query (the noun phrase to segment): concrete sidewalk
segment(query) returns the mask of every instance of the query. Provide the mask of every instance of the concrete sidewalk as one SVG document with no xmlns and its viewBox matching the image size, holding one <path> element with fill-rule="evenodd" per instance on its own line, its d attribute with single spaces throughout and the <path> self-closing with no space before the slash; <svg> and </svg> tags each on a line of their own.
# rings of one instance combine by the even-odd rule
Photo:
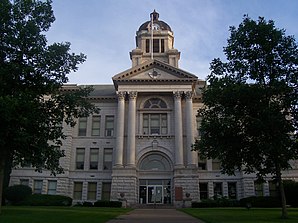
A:
<svg viewBox="0 0 298 223">
<path fill-rule="evenodd" d="M 204 223 L 204 222 L 177 210 L 173 209 L 136 209 L 124 215 L 119 216 L 115 219 L 109 221 L 106 223 Z"/>
</svg>

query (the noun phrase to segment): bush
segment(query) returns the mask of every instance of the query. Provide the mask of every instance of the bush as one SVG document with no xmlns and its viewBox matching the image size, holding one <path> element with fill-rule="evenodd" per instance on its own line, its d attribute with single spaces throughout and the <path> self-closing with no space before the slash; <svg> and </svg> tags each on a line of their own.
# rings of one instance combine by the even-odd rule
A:
<svg viewBox="0 0 298 223">
<path fill-rule="evenodd" d="M 13 204 L 17 204 L 23 201 L 32 194 L 32 190 L 29 186 L 23 185 L 15 185 L 7 188 L 4 192 L 4 198 Z"/>
<path fill-rule="evenodd" d="M 298 207 L 298 182 L 292 181 L 284 181 L 284 187 L 285 193 L 287 204 L 292 206 L 293 207 Z"/>
<path fill-rule="evenodd" d="M 88 202 L 87 201 L 83 202 L 82 206 L 85 207 L 93 207 L 94 206 L 92 202 Z"/>
<path fill-rule="evenodd" d="M 37 206 L 70 206 L 72 203 L 72 198 L 65 196 L 61 195 L 57 195 L 39 194 L 33 194 L 21 203 L 22 205 Z"/>
<path fill-rule="evenodd" d="M 94 204 L 95 207 L 119 207 L 117 208 L 122 207 L 122 202 L 118 201 L 106 201 L 98 200 L 100 201 L 96 201 Z"/>
<path fill-rule="evenodd" d="M 192 202 L 192 208 L 203 208 L 220 207 L 238 207 L 240 206 L 239 201 L 231 199 L 228 199 L 224 197 L 223 198 L 211 199 L 202 200 L 201 202 Z"/>
<path fill-rule="evenodd" d="M 281 207 L 281 203 L 279 198 L 278 197 L 266 196 L 261 196 L 255 197 L 257 196 L 254 196 L 250 197 L 244 198 L 240 200 L 240 205 L 243 207 L 247 207 L 247 206 L 249 203 L 251 207 L 270 208 L 277 207 Z"/>
</svg>

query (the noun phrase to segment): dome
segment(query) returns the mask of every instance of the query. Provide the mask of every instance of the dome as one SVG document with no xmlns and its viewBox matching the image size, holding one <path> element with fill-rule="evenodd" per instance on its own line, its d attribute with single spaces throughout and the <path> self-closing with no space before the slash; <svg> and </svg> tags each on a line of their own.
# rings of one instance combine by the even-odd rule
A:
<svg viewBox="0 0 298 223">
<path fill-rule="evenodd" d="M 169 25 L 163 21 L 162 21 L 158 19 L 159 17 L 159 13 L 158 13 L 154 10 L 150 15 L 150 20 L 153 16 L 153 24 L 157 24 L 158 25 L 160 30 L 163 30 L 172 31 Z M 138 31 L 144 31 L 142 30 L 148 31 L 149 29 L 149 25 L 150 27 L 151 20 L 149 21 L 147 21 L 140 26 Z"/>
</svg>

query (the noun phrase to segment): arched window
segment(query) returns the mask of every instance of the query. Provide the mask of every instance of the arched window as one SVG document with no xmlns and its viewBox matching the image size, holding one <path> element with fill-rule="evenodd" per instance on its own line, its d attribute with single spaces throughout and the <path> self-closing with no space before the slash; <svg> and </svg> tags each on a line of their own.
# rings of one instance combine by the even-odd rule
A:
<svg viewBox="0 0 298 223">
<path fill-rule="evenodd" d="M 167 113 L 165 110 L 167 107 L 166 103 L 162 100 L 158 98 L 152 98 L 147 100 L 144 104 L 143 123 L 143 134 L 146 135 L 164 135 L 168 134 L 168 120 Z"/>
<path fill-rule="evenodd" d="M 153 154 L 146 156 L 141 162 L 140 166 L 140 170 L 155 171 L 170 171 L 171 169 L 170 163 L 169 162 L 166 158 L 159 154 Z"/>
<path fill-rule="evenodd" d="M 167 107 L 166 103 L 162 100 L 158 98 L 154 98 L 147 100 L 144 104 L 144 108 L 149 108 L 153 109 L 158 108 L 167 108 Z"/>
</svg>

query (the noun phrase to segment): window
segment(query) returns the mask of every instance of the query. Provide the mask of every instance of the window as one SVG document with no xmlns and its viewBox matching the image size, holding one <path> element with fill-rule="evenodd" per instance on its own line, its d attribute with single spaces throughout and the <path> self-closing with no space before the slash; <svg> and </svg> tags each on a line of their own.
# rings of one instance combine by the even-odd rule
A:
<svg viewBox="0 0 298 223">
<path fill-rule="evenodd" d="M 200 196 L 200 200 L 207 199 L 208 199 L 208 183 L 199 183 Z"/>
<path fill-rule="evenodd" d="M 89 169 L 93 169 L 97 170 L 98 169 L 99 153 L 99 149 L 97 148 L 91 148 L 90 151 L 90 162 Z"/>
<path fill-rule="evenodd" d="M 167 114 L 143 114 L 143 133 L 146 135 L 163 135 L 167 134 Z"/>
<path fill-rule="evenodd" d="M 20 179 L 20 185 L 30 186 L 29 185 L 29 179 Z"/>
<path fill-rule="evenodd" d="M 101 200 L 104 200 L 109 201 L 110 199 L 111 187 L 111 183 L 109 182 L 103 182 L 102 185 L 102 195 Z"/>
<path fill-rule="evenodd" d="M 104 154 L 103 169 L 106 170 L 111 170 L 112 168 L 112 157 L 113 149 L 111 148 L 105 148 L 104 150 Z"/>
<path fill-rule="evenodd" d="M 36 194 L 41 194 L 42 193 L 43 181 L 44 180 L 34 180 L 34 184 L 33 193 Z"/>
<path fill-rule="evenodd" d="M 263 196 L 263 184 L 261 183 L 259 183 L 255 181 L 254 183 L 255 189 L 255 196 Z"/>
<path fill-rule="evenodd" d="M 271 181 L 267 182 L 269 183 L 269 192 L 270 196 L 277 197 L 278 197 L 279 194 L 278 191 L 277 185 L 275 181 Z"/>
<path fill-rule="evenodd" d="M 73 199 L 76 200 L 82 200 L 82 196 L 83 182 L 74 182 L 74 190 Z"/>
<path fill-rule="evenodd" d="M 47 194 L 54 195 L 56 194 L 57 185 L 57 181 L 55 180 L 51 181 L 48 181 L 48 187 Z"/>
<path fill-rule="evenodd" d="M 219 183 L 214 183 L 214 197 L 222 197 L 222 183 L 221 182 Z"/>
<path fill-rule="evenodd" d="M 221 170 L 221 162 L 217 159 L 213 159 L 212 162 L 212 170 Z"/>
<path fill-rule="evenodd" d="M 231 199 L 237 199 L 237 188 L 236 184 L 237 186 L 236 182 L 228 182 L 228 198 Z"/>
<path fill-rule="evenodd" d="M 97 115 L 98 116 L 93 116 L 92 119 L 92 130 L 91 135 L 94 136 L 99 136 L 100 134 L 100 121 L 101 117 Z"/>
<path fill-rule="evenodd" d="M 166 103 L 162 100 L 158 98 L 153 98 L 148 100 L 144 103 L 144 107 L 145 111 L 143 114 L 143 134 L 146 135 L 163 135 L 167 134 L 168 130 L 168 120 L 167 113 L 163 112 L 162 114 L 161 111 L 166 109 L 167 107 Z"/>
<path fill-rule="evenodd" d="M 88 185 L 88 190 L 87 199 L 90 200 L 96 200 L 97 190 L 97 183 L 95 182 L 89 182 Z"/>
<path fill-rule="evenodd" d="M 113 136 L 114 132 L 114 116 L 106 116 L 105 121 L 105 136 Z"/>
<path fill-rule="evenodd" d="M 201 170 L 207 170 L 207 163 L 206 159 L 201 159 L 199 155 L 198 157 L 198 169 Z"/>
<path fill-rule="evenodd" d="M 76 169 L 80 169 L 83 170 L 84 168 L 85 152 L 85 148 L 77 148 L 76 151 Z"/>
<path fill-rule="evenodd" d="M 86 136 L 87 128 L 87 117 L 83 117 L 79 118 L 78 136 Z"/>
<path fill-rule="evenodd" d="M 197 135 L 200 137 L 202 135 L 200 130 L 202 119 L 202 117 L 198 115 L 199 116 L 196 116 L 197 131 Z"/>
<path fill-rule="evenodd" d="M 159 53 L 160 52 L 160 48 L 159 50 L 160 47 L 159 44 L 160 40 L 158 39 L 153 39 L 153 52 L 155 53 Z"/>
<path fill-rule="evenodd" d="M 161 53 L 164 53 L 165 49 L 164 44 L 164 39 L 161 39 Z"/>
<path fill-rule="evenodd" d="M 149 53 L 150 51 L 150 40 L 148 39 L 146 39 L 146 53 Z"/>
<path fill-rule="evenodd" d="M 144 170 L 155 171 L 159 170 L 160 171 L 167 171 L 171 170 L 171 167 L 169 161 L 164 157 L 158 154 L 152 154 L 150 155 L 149 155 L 142 160 L 140 166 L 140 170 Z"/>
</svg>

